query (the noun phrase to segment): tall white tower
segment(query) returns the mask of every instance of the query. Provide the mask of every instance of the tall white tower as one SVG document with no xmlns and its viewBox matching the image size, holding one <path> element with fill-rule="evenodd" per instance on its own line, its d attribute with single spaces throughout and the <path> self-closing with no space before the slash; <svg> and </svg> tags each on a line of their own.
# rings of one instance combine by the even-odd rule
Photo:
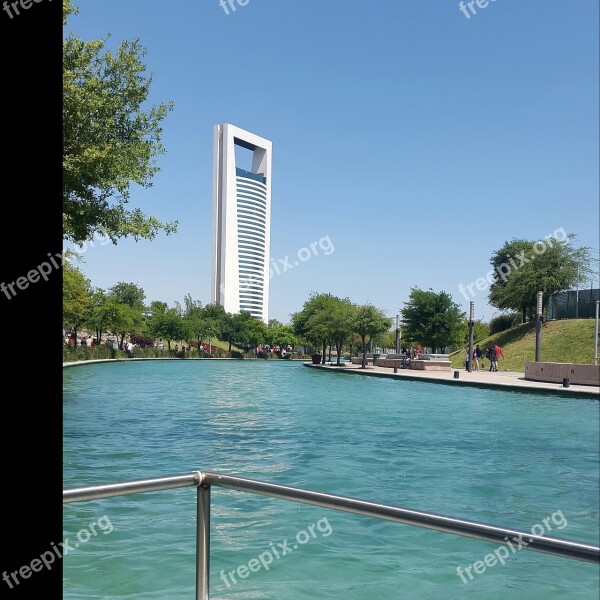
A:
<svg viewBox="0 0 600 600">
<path fill-rule="evenodd" d="M 230 124 L 215 125 L 214 136 L 214 191 L 213 244 L 211 300 L 223 306 L 227 312 L 234 313 L 246 311 L 268 323 L 271 184 L 271 168 L 272 142 Z M 251 171 L 244 170 L 236 165 L 235 145 L 252 151 L 252 164 Z"/>
</svg>

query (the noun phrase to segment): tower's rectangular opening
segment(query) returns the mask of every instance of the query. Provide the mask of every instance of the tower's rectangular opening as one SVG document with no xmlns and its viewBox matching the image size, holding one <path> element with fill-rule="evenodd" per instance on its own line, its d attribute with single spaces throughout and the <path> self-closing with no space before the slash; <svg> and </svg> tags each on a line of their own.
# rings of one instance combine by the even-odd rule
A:
<svg viewBox="0 0 600 600">
<path fill-rule="evenodd" d="M 236 139 L 235 148 L 235 161 L 236 167 L 240 168 L 246 171 L 252 172 L 252 168 L 253 156 L 254 151 L 245 146 L 241 146 Z"/>
</svg>

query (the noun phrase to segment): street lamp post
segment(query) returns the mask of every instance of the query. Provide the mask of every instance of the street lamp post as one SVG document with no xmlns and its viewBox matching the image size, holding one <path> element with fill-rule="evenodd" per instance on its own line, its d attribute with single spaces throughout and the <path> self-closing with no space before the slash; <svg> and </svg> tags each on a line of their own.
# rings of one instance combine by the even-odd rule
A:
<svg viewBox="0 0 600 600">
<path fill-rule="evenodd" d="M 472 366 L 473 359 L 473 355 L 474 321 L 474 303 L 472 300 L 470 303 L 469 330 L 469 342 L 467 362 L 468 368 L 468 372 L 471 373 L 473 369 L 473 364 Z"/>
<path fill-rule="evenodd" d="M 579 294 L 579 263 L 577 266 L 577 278 L 576 297 L 576 301 L 575 318 L 577 319 L 578 318 L 578 314 Z"/>
<path fill-rule="evenodd" d="M 535 362 L 541 362 L 541 341 L 542 319 L 543 292 L 539 291 L 537 294 L 536 319 L 536 330 L 535 353 Z"/>
<path fill-rule="evenodd" d="M 595 348 L 594 365 L 598 365 L 598 340 L 599 322 L 600 300 L 597 300 L 596 303 L 595 326 Z"/>
</svg>

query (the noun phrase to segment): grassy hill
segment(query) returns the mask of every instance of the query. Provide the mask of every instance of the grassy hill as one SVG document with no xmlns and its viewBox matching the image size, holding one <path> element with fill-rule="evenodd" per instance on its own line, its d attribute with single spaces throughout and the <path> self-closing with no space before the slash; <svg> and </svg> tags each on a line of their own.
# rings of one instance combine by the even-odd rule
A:
<svg viewBox="0 0 600 600">
<path fill-rule="evenodd" d="M 541 360 L 549 362 L 568 362 L 584 364 L 593 364 L 594 356 L 594 335 L 595 319 L 577 319 L 573 320 L 550 321 L 543 324 L 541 340 Z M 499 370 L 524 372 L 526 362 L 535 360 L 535 323 L 525 323 L 478 341 L 484 355 L 487 344 L 493 342 L 498 343 L 503 350 L 506 358 L 500 360 Z M 450 355 L 453 368 L 461 368 L 464 364 L 465 350 L 460 350 Z M 489 361 L 485 360 L 486 368 L 489 368 Z"/>
</svg>

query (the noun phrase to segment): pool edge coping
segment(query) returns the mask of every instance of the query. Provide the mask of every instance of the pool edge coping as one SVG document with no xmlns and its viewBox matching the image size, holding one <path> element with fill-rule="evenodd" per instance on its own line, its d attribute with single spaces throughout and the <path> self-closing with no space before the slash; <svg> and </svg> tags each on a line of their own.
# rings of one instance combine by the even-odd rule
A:
<svg viewBox="0 0 600 600">
<path fill-rule="evenodd" d="M 355 368 L 337 367 L 333 368 L 327 365 L 320 364 L 316 365 L 308 362 L 304 362 L 304 366 L 317 369 L 323 371 L 346 374 L 356 374 L 366 376 L 385 378 L 399 380 L 418 381 L 426 383 L 435 383 L 445 385 L 455 385 L 465 387 L 475 387 L 487 389 L 502 389 L 524 393 L 544 394 L 548 393 L 559 396 L 569 398 L 578 397 L 600 401 L 600 392 L 589 390 L 554 388 L 545 388 L 534 386 L 526 386 L 509 383 L 470 381 L 455 379 L 441 379 L 420 375 L 389 373 L 359 369 Z"/>
</svg>

